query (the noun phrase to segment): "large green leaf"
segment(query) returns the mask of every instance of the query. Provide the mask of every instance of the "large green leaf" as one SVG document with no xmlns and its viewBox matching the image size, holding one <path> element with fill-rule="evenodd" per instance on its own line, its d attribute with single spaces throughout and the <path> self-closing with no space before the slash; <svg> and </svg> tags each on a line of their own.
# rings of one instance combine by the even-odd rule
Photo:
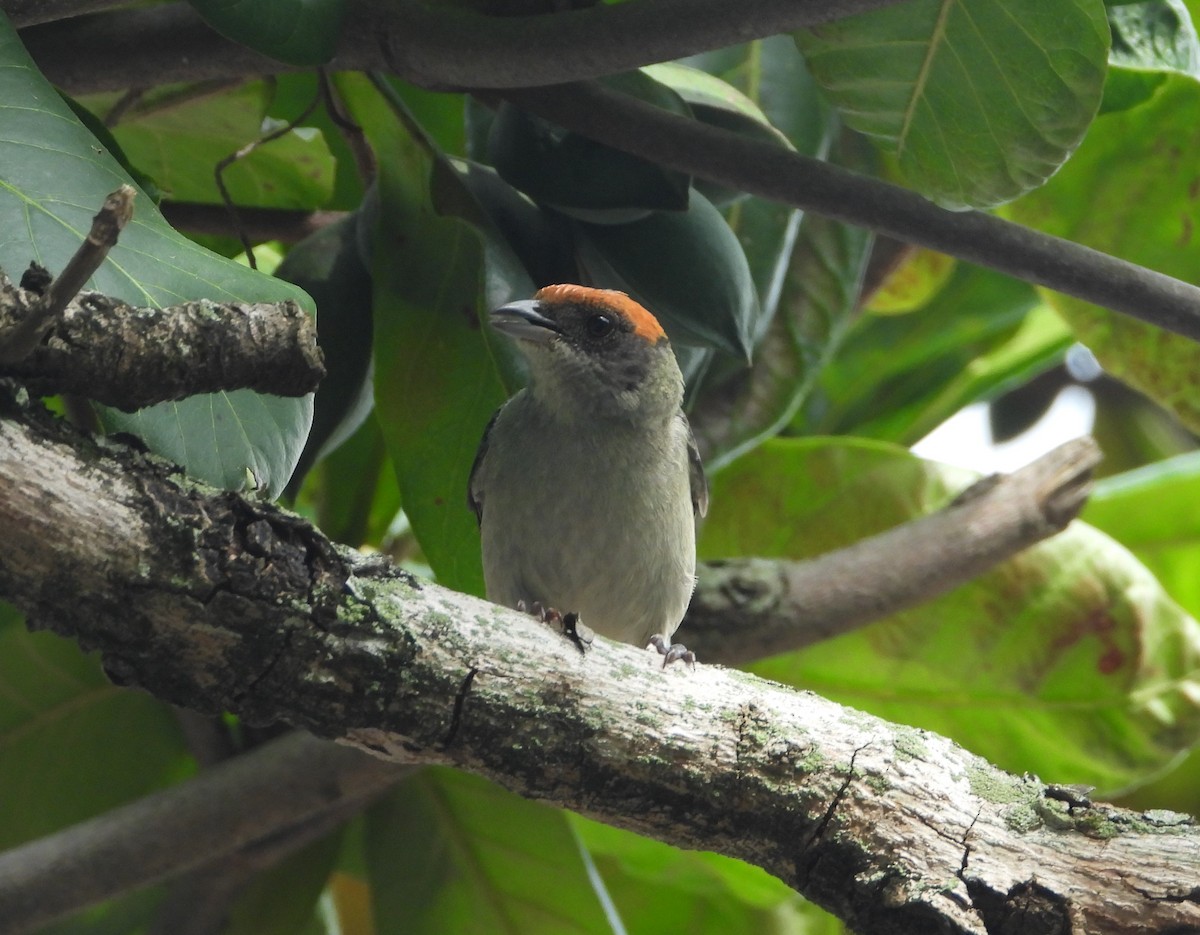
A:
<svg viewBox="0 0 1200 935">
<path fill-rule="evenodd" d="M 1101 113 L 1128 109 L 1149 99 L 1165 80 L 1166 73 L 1174 71 L 1200 78 L 1200 41 L 1185 4 L 1179 0 L 1152 0 L 1109 8 L 1107 12 L 1112 35 L 1108 74 L 1106 78 Z"/>
<path fill-rule="evenodd" d="M 614 930 L 605 911 L 603 885 L 591 880 L 579 842 L 562 813 L 515 796 L 479 778 L 443 768 L 424 768 L 371 809 L 367 830 L 367 852 L 377 930 L 392 935 L 440 935 L 452 932 L 511 933 L 519 935 L 566 935 L 570 933 L 608 933 Z"/>
<path fill-rule="evenodd" d="M 561 129 L 510 104 L 502 104 L 491 124 L 487 147 L 489 161 L 507 182 L 529 195 L 535 201 L 584 220 L 599 223 L 622 223 L 643 217 L 651 210 L 683 210 L 688 204 L 688 176 Z M 675 114 L 688 114 L 688 108 L 676 93 L 643 73 L 637 72 L 607 78 L 605 83 Z"/>
<path fill-rule="evenodd" d="M 784 426 L 792 418 L 839 347 L 857 302 L 860 281 L 872 238 L 867 232 L 810 214 L 803 219 L 799 240 L 783 286 L 779 308 L 758 345 L 753 366 L 706 379 L 704 391 L 691 412 L 691 423 L 707 469 L 714 472 Z"/>
<path fill-rule="evenodd" d="M 170 708 L 145 694 L 116 687 L 104 676 L 97 657 L 85 655 L 76 644 L 51 633 L 29 633 L 17 611 L 0 601 L 0 801 L 4 801 L 4 819 L 0 823 L 0 850 L 37 838 L 140 797 L 189 772 L 189 758 L 177 722 Z"/>
<path fill-rule="evenodd" d="M 313 424 L 292 487 L 316 461 L 347 439 L 367 418 L 373 405 L 371 279 L 359 249 L 361 214 L 356 211 L 323 228 L 293 247 L 274 274 L 305 289 L 321 310 L 319 341 L 327 372 L 315 396 Z"/>
<path fill-rule="evenodd" d="M 16 277 L 32 259 L 57 272 L 80 245 L 105 195 L 130 181 L 113 157 L 89 134 L 35 68 L 6 21 L 0 20 L 0 226 L 0 267 Z M 213 484 L 237 489 L 253 484 L 273 495 L 280 491 L 293 470 L 311 421 L 312 398 L 284 399 L 240 391 L 161 405 L 131 415 L 108 411 L 105 425 L 140 435 L 153 450 L 183 465 L 189 472 Z M 134 304 L 159 307 L 183 300 L 205 298 L 220 301 L 276 301 L 292 298 L 311 309 L 312 303 L 300 290 L 220 257 L 183 238 L 165 223 L 151 199 L 139 197 L 133 219 L 88 287 Z"/>
<path fill-rule="evenodd" d="M 188 0 L 214 29 L 233 40 L 279 60 L 301 66 L 321 65 L 328 61 L 334 53 L 346 12 L 346 0 Z"/>
<path fill-rule="evenodd" d="M 111 132 L 132 164 L 152 178 L 168 199 L 187 202 L 220 203 L 214 172 L 221 161 L 274 129 L 264 121 L 272 90 L 265 82 L 251 82 L 215 95 L 207 84 L 152 90 L 123 112 Z M 334 162 L 321 132 L 310 128 L 297 128 L 258 147 L 223 170 L 222 180 L 237 205 L 308 209 L 326 204 L 333 192 Z M 121 97 L 109 94 L 81 98 L 79 102 L 102 118 Z"/>
<path fill-rule="evenodd" d="M 1082 514 L 1085 520 L 1117 539 L 1150 568 L 1172 597 L 1194 615 L 1200 616 L 1200 577 L 1195 573 L 1200 564 L 1200 454 L 1189 453 L 1104 479 L 1098 483 Z"/>
<path fill-rule="evenodd" d="M 1156 95 L 1140 107 L 1100 116 L 1071 160 L 1046 186 L 1014 203 L 1008 210 L 1021 222 L 1191 282 L 1200 282 L 1200 252 L 1195 248 L 1200 222 L 1200 188 L 1194 155 L 1200 148 L 1200 82 L 1184 75 L 1168 74 Z M 1200 349 L 1194 341 L 1078 300 L 1047 292 L 1047 300 L 1064 316 L 1079 339 L 1092 350 L 1108 372 L 1161 403 L 1194 431 L 1200 430 Z"/>
<path fill-rule="evenodd" d="M 959 264 L 949 282 L 924 308 L 903 316 L 864 315 L 854 327 L 838 355 L 837 364 L 821 374 L 821 394 L 793 425 L 800 433 L 851 433 L 912 444 L 963 406 L 1031 375 L 1063 352 L 1071 337 L 1051 313 L 1031 314 L 1038 305 L 1037 293 L 1029 284 L 968 264 Z"/>
<path fill-rule="evenodd" d="M 840 935 L 844 931 L 839 920 L 804 900 L 786 884 L 757 867 L 714 853 L 684 850 L 570 814 L 570 821 L 587 847 L 629 932 L 659 935 Z"/>
<path fill-rule="evenodd" d="M 1109 35 L 1102 0 L 915 0 L 796 33 L 796 39 L 816 79 L 824 86 L 847 122 L 895 155 L 906 181 L 918 190 L 950 208 L 1001 204 L 1039 185 L 1059 167 L 1081 139 L 1101 100 Z"/>
<path fill-rule="evenodd" d="M 1077 522 L 1057 537 L 1033 547 L 972 582 L 926 604 L 837 639 L 754 664 L 754 671 L 880 715 L 947 735 L 1011 771 L 1028 770 L 1055 781 L 1091 783 L 1109 791 L 1147 780 L 1200 740 L 1200 625 L 1165 594 L 1152 575 L 1122 547 L 1092 527 Z M 819 438 L 768 442 L 714 477 L 711 508 L 701 541 L 702 556 L 756 555 L 800 558 L 839 547 L 939 507 L 968 481 L 969 474 L 918 460 L 902 448 L 862 441 Z"/>
<path fill-rule="evenodd" d="M 404 508 L 426 557 L 441 583 L 471 593 L 484 593 L 479 542 L 475 518 L 467 506 L 468 477 L 485 425 L 506 396 L 494 360 L 481 331 L 485 300 L 484 245 L 478 230 L 459 218 L 437 212 L 430 191 L 435 170 L 446 185 L 455 174 L 411 120 L 397 98 L 383 99 L 378 87 L 362 76 L 344 75 L 338 78 L 339 88 L 356 121 L 364 128 L 379 158 L 380 209 L 373 259 L 376 410 L 397 476 Z"/>
<path fill-rule="evenodd" d="M 793 41 L 788 36 L 780 35 L 689 57 L 683 62 L 719 77 L 733 86 L 755 103 L 773 127 L 779 130 L 801 154 L 822 157 L 829 146 L 832 115 L 830 106 L 809 72 Z"/>
<path fill-rule="evenodd" d="M 575 224 L 579 263 L 594 284 L 628 292 L 655 313 L 675 344 L 715 347 L 748 359 L 752 351 L 760 308 L 744 251 L 723 217 L 701 194 L 693 192 L 687 212 L 656 212 L 640 221 L 619 225 Z"/>
<path fill-rule="evenodd" d="M 692 115 L 699 121 L 761 141 L 787 148 L 793 148 L 784 134 L 773 126 L 756 102 L 726 81 L 697 68 L 673 62 L 647 66 L 643 72 L 675 91 L 689 107 Z M 744 193 L 705 179 L 697 178 L 693 183 L 697 191 L 702 192 L 716 207 L 723 208 L 744 197 Z"/>
<path fill-rule="evenodd" d="M 801 153 L 821 159 L 828 155 L 838 126 L 823 94 L 812 79 L 794 43 L 787 36 L 778 36 L 693 57 L 689 62 L 716 75 L 742 93 L 759 114 Z M 761 309 L 754 341 L 758 342 L 775 315 L 799 229 L 801 212 L 779 203 L 748 197 L 727 208 L 726 219 L 742 245 L 760 301 Z M 717 107 L 709 111 L 693 102 L 698 117 L 721 112 Z"/>
</svg>

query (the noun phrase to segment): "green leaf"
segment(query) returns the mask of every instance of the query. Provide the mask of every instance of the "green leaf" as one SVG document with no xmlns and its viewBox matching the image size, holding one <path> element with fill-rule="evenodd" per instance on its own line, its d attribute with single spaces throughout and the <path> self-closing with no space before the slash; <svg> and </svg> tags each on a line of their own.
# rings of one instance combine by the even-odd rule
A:
<svg viewBox="0 0 1200 935">
<path fill-rule="evenodd" d="M 534 283 L 548 284 L 573 282 L 577 277 L 568 222 L 558 214 L 538 207 L 533 201 L 504 181 L 494 169 L 476 162 L 455 159 L 451 161 L 460 178 L 486 216 L 488 225 L 495 233 L 488 241 L 504 243 L 526 272 L 532 289 Z"/>
<path fill-rule="evenodd" d="M 752 368 L 740 367 L 718 378 L 706 377 L 704 389 L 691 412 L 691 423 L 707 469 L 712 473 L 774 433 L 790 421 L 837 350 L 847 330 L 857 303 L 860 279 L 868 257 L 871 238 L 868 232 L 809 214 L 802 221 L 799 240 L 783 286 L 779 308 L 757 348 Z"/>
<path fill-rule="evenodd" d="M 943 289 L 958 263 L 952 256 L 929 249 L 906 246 L 902 248 L 899 262 L 887 275 L 865 303 L 865 310 L 872 314 L 906 314 L 927 305 Z"/>
<path fill-rule="evenodd" d="M 675 344 L 715 347 L 748 360 L 751 353 L 760 309 L 745 254 L 724 218 L 703 196 L 694 192 L 687 212 L 657 212 L 638 222 L 616 225 L 575 224 L 575 242 L 581 267 L 592 284 L 629 292 L 657 316 Z"/>
<path fill-rule="evenodd" d="M 820 394 L 794 424 L 797 433 L 851 433 L 912 444 L 963 406 L 1012 385 L 1046 366 L 1069 345 L 1070 337 L 1055 317 L 1042 311 L 1030 318 L 1039 303 L 1036 291 L 1026 283 L 961 262 L 947 285 L 924 308 L 904 316 L 862 316 L 846 340 L 835 364 L 822 373 Z"/>
<path fill-rule="evenodd" d="M 296 485 L 311 465 L 343 442 L 365 421 L 373 405 L 371 278 L 360 256 L 359 244 L 361 216 L 356 211 L 323 228 L 293 247 L 274 274 L 279 278 L 294 283 L 311 295 L 321 312 L 321 325 L 318 338 L 327 371 L 315 395 L 313 424 L 291 485 Z"/>
<path fill-rule="evenodd" d="M 1186 3 L 1181 0 L 1151 0 L 1107 8 L 1107 15 L 1112 35 L 1109 59 L 1110 65 L 1159 71 L 1172 71 L 1197 77 L 1200 69 L 1200 43 Z"/>
<path fill-rule="evenodd" d="M 1195 616 L 1200 616 L 1200 578 L 1194 573 L 1200 562 L 1200 524 L 1197 520 L 1196 505 L 1200 500 L 1200 455 L 1194 451 L 1098 481 L 1081 515 L 1084 520 L 1112 536 L 1133 552 L 1154 574 L 1173 599 Z"/>
<path fill-rule="evenodd" d="M 356 547 L 366 544 L 379 549 L 401 510 L 398 484 L 377 419 L 372 414 L 350 438 L 320 462 L 307 478 L 298 493 L 295 508 L 306 516 L 315 516 L 316 525 L 332 539 Z"/>
<path fill-rule="evenodd" d="M 506 396 L 481 328 L 485 302 L 484 245 L 476 228 L 458 218 L 437 213 L 429 189 L 438 163 L 448 179 L 454 174 L 411 121 L 396 98 L 382 99 L 377 86 L 361 76 L 341 75 L 337 84 L 358 125 L 363 126 L 380 160 L 379 191 L 381 200 L 372 272 L 374 282 L 376 411 L 395 469 L 404 508 L 422 548 L 441 584 L 470 593 L 484 593 L 479 541 L 475 519 L 466 503 L 469 472 L 486 423 Z"/>
<path fill-rule="evenodd" d="M 157 907 L 164 894 L 165 884 L 127 894 L 84 911 L 75 916 L 39 930 L 38 935 L 128 935 L 132 933 L 148 931 L 154 918 Z"/>
<path fill-rule="evenodd" d="M 1200 182 L 1192 154 L 1200 150 L 1200 81 L 1170 73 L 1153 99 L 1134 109 L 1100 116 L 1071 160 L 1047 185 L 1009 207 L 1015 220 L 1190 282 L 1200 282 L 1200 254 L 1195 247 L 1200 220 Z M 1166 407 L 1193 431 L 1200 430 L 1200 349 L 1195 342 L 1134 319 L 1047 291 L 1046 300 L 1063 315 L 1078 338 L 1091 349 L 1107 371 Z"/>
<path fill-rule="evenodd" d="M 794 43 L 787 36 L 779 36 L 693 57 L 687 61 L 715 74 L 743 94 L 748 101 L 802 153 L 818 158 L 827 158 L 836 130 L 829 105 L 809 74 Z M 725 216 L 743 248 L 761 304 L 756 343 L 774 316 L 798 232 L 801 213 L 778 203 L 746 196 L 729 208 Z M 703 111 L 693 103 L 699 118 Z"/>
<path fill-rule="evenodd" d="M 5 167 L 0 189 L 0 228 L 8 232 L 0 242 L 0 267 L 17 276 L 32 259 L 57 272 L 80 245 L 106 195 L 130 180 L 117 163 L 83 127 L 37 71 L 6 21 L 0 22 L 0 164 Z M 272 496 L 283 488 L 299 456 L 311 420 L 312 398 L 282 399 L 241 391 L 159 405 L 132 415 L 105 410 L 105 427 L 139 434 L 152 450 L 183 465 L 191 474 L 216 485 L 238 489 L 246 486 L 248 473 Z M 311 300 L 296 288 L 213 254 L 179 235 L 167 225 L 151 200 L 143 195 L 137 202 L 134 217 L 88 287 L 134 304 L 160 307 L 188 299 L 265 302 L 293 299 L 312 310 Z"/>
<path fill-rule="evenodd" d="M 1200 626 L 1166 595 L 1150 573 L 1121 546 L 1093 528 L 1077 521 L 1059 536 L 1031 548 L 974 581 L 919 607 L 839 638 L 752 665 L 755 673 L 796 685 L 891 720 L 922 727 L 950 737 L 1008 770 L 1031 771 L 1054 781 L 1091 783 L 1109 791 L 1147 780 L 1200 740 Z M 840 547 L 940 507 L 969 480 L 969 474 L 917 459 L 902 448 L 863 441 L 818 438 L 767 442 L 713 478 L 712 507 L 702 534 L 702 557 L 747 555 L 800 558 Z"/>
<path fill-rule="evenodd" d="M 348 142 L 342 126 L 338 125 L 326 107 L 319 106 L 302 121 L 303 128 L 318 131 L 334 165 L 334 189 L 322 206 L 330 210 L 355 210 L 363 201 L 365 181 L 359 170 L 357 155 Z M 269 83 L 273 89 L 266 117 L 275 122 L 289 122 L 305 111 L 321 92 L 319 77 L 315 71 L 281 73 L 272 77 Z M 439 95 L 444 99 L 454 97 L 449 95 Z"/>
<path fill-rule="evenodd" d="M 129 160 L 143 173 L 147 173 L 172 201 L 222 203 L 214 172 L 221 161 L 274 130 L 273 121 L 264 121 L 271 90 L 265 82 L 251 82 L 215 95 L 207 84 L 152 90 L 123 113 L 111 132 Z M 258 147 L 223 170 L 222 179 L 234 203 L 245 206 L 309 209 L 327 203 L 333 192 L 335 164 L 320 130 L 300 127 Z M 121 95 L 109 94 L 81 98 L 79 102 L 101 117 L 110 111 Z"/>
<path fill-rule="evenodd" d="M 725 81 L 698 69 L 677 63 L 664 63 L 645 67 L 643 72 L 678 93 L 698 121 L 754 139 L 791 149 L 791 143 L 784 134 L 772 126 L 766 116 L 754 101 Z M 696 178 L 694 187 L 717 206 L 723 208 L 743 197 L 744 193 L 704 179 Z"/>
<path fill-rule="evenodd" d="M 567 816 L 590 853 L 629 931 L 671 935 L 755 935 L 794 933 L 806 935 L 842 935 L 840 921 L 805 901 L 786 884 L 757 867 L 714 853 L 683 850 L 572 814 Z"/>
<path fill-rule="evenodd" d="M 240 390 L 232 392 L 199 395 L 177 402 L 162 403 L 130 413 L 104 408 L 98 413 L 105 432 L 126 432 L 139 436 L 150 449 L 185 467 L 186 472 L 212 485 L 229 490 L 255 492 L 272 499 L 282 492 L 300 457 L 312 418 L 312 394 L 299 399 L 287 399 Z"/>
<path fill-rule="evenodd" d="M 1200 77 L 1200 41 L 1185 4 L 1179 0 L 1153 0 L 1107 9 L 1112 39 L 1101 113 L 1128 109 L 1149 99 L 1161 85 L 1168 71 Z"/>
<path fill-rule="evenodd" d="M 212 28 L 226 37 L 281 61 L 300 66 L 312 66 L 324 64 L 333 56 L 346 12 L 344 0 L 188 0 Z"/>
<path fill-rule="evenodd" d="M 771 125 L 784 134 L 798 152 L 821 159 L 829 148 L 834 120 L 830 106 L 807 68 L 792 39 L 785 34 L 689 57 L 683 62 L 719 77 L 739 90 L 758 106 Z"/>
<path fill-rule="evenodd" d="M 580 219 L 596 223 L 623 223 L 645 217 L 650 210 L 684 210 L 688 205 L 689 177 L 559 128 L 506 103 L 501 105 L 492 121 L 488 143 L 488 160 L 506 181 L 538 202 Z M 674 91 L 638 72 L 606 79 L 608 85 L 677 114 L 688 114 L 688 108 Z"/>
<path fill-rule="evenodd" d="M 307 845 L 254 878 L 240 895 L 230 911 L 228 921 L 222 930 L 222 935 L 296 935 L 312 917 L 339 853 L 343 835 L 340 829 Z"/>
<path fill-rule="evenodd" d="M 443 768 L 423 768 L 371 809 L 367 825 L 367 851 L 377 930 L 395 935 L 419 935 L 423 933 L 473 932 L 566 935 L 570 933 L 608 933 L 613 930 L 585 865 L 577 838 L 561 812 L 520 798 L 476 777 Z"/>
<path fill-rule="evenodd" d="M 4 821 L 0 823 L 0 850 L 35 839 L 140 797 L 186 775 L 192 767 L 172 709 L 145 694 L 116 687 L 104 676 L 97 657 L 85 655 L 75 643 L 48 632 L 29 633 L 17 611 L 0 601 L 0 801 L 4 801 Z"/>
<path fill-rule="evenodd" d="M 826 89 L 847 123 L 897 157 L 901 172 L 910 185 L 947 207 L 987 206 L 1004 202 L 1040 185 L 1065 161 L 1085 132 L 1101 101 L 1109 34 L 1101 0 L 916 0 L 798 32 L 795 37 L 817 81 Z"/>
<path fill-rule="evenodd" d="M 755 359 L 749 369 L 735 362 L 717 359 L 704 375 L 701 388 L 690 408 L 691 423 L 707 468 L 714 471 L 787 425 L 811 392 L 825 367 L 833 360 L 857 309 L 861 279 L 868 261 L 872 239 L 864 230 L 841 225 L 816 215 L 793 214 L 799 236 L 777 241 L 780 206 L 754 198 L 747 199 L 730 209 L 730 220 L 744 246 L 764 306 L 765 330 L 756 335 Z M 829 157 L 856 170 L 874 159 L 862 142 L 843 141 Z"/>
</svg>

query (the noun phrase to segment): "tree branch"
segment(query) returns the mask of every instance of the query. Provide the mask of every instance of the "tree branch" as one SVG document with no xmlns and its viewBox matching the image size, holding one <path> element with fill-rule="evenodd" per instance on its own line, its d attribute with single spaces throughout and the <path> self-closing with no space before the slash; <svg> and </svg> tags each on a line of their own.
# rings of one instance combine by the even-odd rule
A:
<svg viewBox="0 0 1200 935">
<path fill-rule="evenodd" d="M 41 290 L 36 300 L 19 305 L 23 314 L 6 326 L 0 318 L 0 366 L 19 363 L 27 357 L 42 339 L 49 327 L 61 317 L 68 304 L 78 293 L 104 261 L 117 240 L 120 232 L 132 217 L 135 189 L 128 185 L 122 185 L 109 195 L 95 217 L 88 235 L 57 277 Z M 46 271 L 38 267 L 36 278 L 40 280 Z"/>
<path fill-rule="evenodd" d="M 571 130 L 667 166 L 984 265 L 1200 340 L 1200 289 L 1151 270 L 981 212 L 944 210 L 914 192 L 675 115 L 595 85 L 579 84 L 505 91 L 505 97 Z M 385 68 L 424 87 L 500 88 L 603 74 L 834 19 L 895 0 L 846 0 L 840 3 L 756 0 L 751 8 L 718 0 L 650 0 L 533 17 L 493 17 L 405 0 L 381 12 L 361 6 L 349 20 L 332 67 L 342 69 Z M 152 81 L 192 81 L 285 71 L 287 67 L 213 34 L 189 7 L 179 4 L 106 14 L 24 30 L 21 36 L 47 78 L 71 92 L 111 90 Z M 652 26 L 665 16 L 670 29 Z"/>
<path fill-rule="evenodd" d="M 387 69 L 415 84 L 434 89 L 523 87 L 596 77 L 814 25 L 901 2 L 897 0 L 743 0 L 735 5 L 722 0 L 641 0 L 635 3 L 597 6 L 536 16 L 500 17 L 414 0 L 400 0 L 390 4 L 358 3 L 349 16 L 330 70 Z M 160 7 L 119 11 L 22 30 L 22 40 L 48 79 L 70 93 L 118 90 L 134 86 L 286 72 L 298 69 L 255 53 L 216 34 L 184 3 Z M 1 8 L 20 0 L 0 0 Z"/>
<path fill-rule="evenodd" d="M 688 641 L 703 649 L 704 658 L 735 664 L 802 647 L 852 631 L 861 626 L 953 590 L 1025 548 L 1062 530 L 1077 515 L 1090 491 L 1091 471 L 1102 457 L 1093 439 L 1084 437 L 1068 442 L 1014 473 L 986 477 L 965 490 L 947 508 L 846 547 L 800 563 L 751 558 L 706 563 L 700 569 L 697 589 L 684 622 Z"/>
<path fill-rule="evenodd" d="M 278 827 L 275 815 L 246 814 L 240 835 L 234 832 L 233 818 L 225 841 L 212 837 L 214 845 L 231 844 L 240 837 L 249 842 L 233 850 L 224 846 L 204 864 L 178 877 L 180 860 L 194 861 L 189 826 L 180 820 L 177 851 L 164 853 L 165 863 L 159 866 L 164 878 L 177 878 L 158 906 L 146 935 L 219 935 L 227 929 L 228 915 L 243 891 L 260 874 L 311 843 L 330 834 L 365 809 L 412 770 L 404 767 L 385 766 L 369 757 L 345 760 L 346 748 L 298 732 L 273 742 L 270 750 L 250 754 L 254 759 L 252 770 L 241 774 L 249 788 L 232 788 L 230 795 L 235 801 L 267 794 L 279 795 L 295 788 L 296 778 L 288 773 L 289 769 L 311 770 L 315 762 L 319 775 L 335 768 L 344 778 L 343 786 L 322 788 L 309 776 L 304 777 L 304 791 L 286 806 L 295 812 L 286 816 L 286 826 Z M 54 851 L 59 854 L 79 854 L 64 836 Z M 142 817 L 125 822 L 121 833 L 128 833 L 135 824 L 153 820 L 148 811 Z M 62 898 L 50 904 L 61 905 L 71 891 L 60 888 Z M 149 832 L 162 838 L 162 828 Z M 220 794 L 222 790 L 210 788 L 208 794 Z M 133 880 L 136 889 L 143 883 Z"/>
<path fill-rule="evenodd" d="M 405 770 L 357 751 L 295 733 L 265 746 L 252 754 L 236 757 L 187 781 L 70 828 L 0 855 L 0 914 L 10 935 L 35 931 L 56 920 L 120 894 L 167 879 L 289 831 L 299 834 L 307 822 L 323 828 L 322 817 L 379 794 L 405 774 Z"/>
<path fill-rule="evenodd" d="M 101 294 L 88 292 L 77 295 L 33 351 L 14 364 L 0 364 L 0 376 L 19 379 L 35 394 L 72 393 L 129 411 L 152 404 L 200 394 L 245 388 L 281 396 L 299 396 L 313 391 L 325 372 L 313 321 L 296 303 L 242 303 L 188 302 L 162 309 L 136 308 Z M 41 296 L 16 286 L 0 270 L 0 347 L 41 305 Z"/>
<path fill-rule="evenodd" d="M 1080 298 L 1200 341 L 1200 288 L 1092 249 L 979 211 L 949 211 L 909 190 L 768 144 L 667 112 L 591 82 L 507 92 L 505 98 L 561 126 L 598 141 L 668 167 L 929 248 Z"/>
<path fill-rule="evenodd" d="M 187 233 L 232 237 L 243 235 L 254 244 L 277 239 L 286 243 L 296 243 L 346 216 L 347 212 L 327 210 L 308 211 L 299 209 L 271 208 L 240 206 L 230 209 L 222 205 L 164 201 L 158 207 L 170 226 Z"/>
<path fill-rule="evenodd" d="M 717 850 L 763 867 L 864 932 L 1003 932 L 1033 917 L 1051 920 L 1045 930 L 1148 932 L 1200 925 L 1194 864 L 1200 829 L 1182 816 L 1132 813 L 1087 802 L 1062 802 L 1034 779 L 1008 776 L 944 739 L 851 711 L 816 697 L 713 666 L 660 670 L 657 655 L 599 638 L 586 658 L 529 617 L 417 580 L 377 560 L 335 548 L 308 524 L 274 507 L 182 485 L 162 464 L 112 444 L 105 448 L 7 400 L 0 411 L 0 594 L 24 610 L 32 624 L 74 636 L 99 651 L 112 676 L 203 712 L 234 711 L 251 723 L 276 719 L 368 749 L 397 763 L 448 763 L 488 777 L 511 789 L 677 845 Z M 53 864 L 22 872 L 27 856 L 16 851 L 1 862 L 0 878 L 21 883 L 0 890 L 5 921 Z M 216 809 L 231 801 L 203 796 Z"/>
</svg>

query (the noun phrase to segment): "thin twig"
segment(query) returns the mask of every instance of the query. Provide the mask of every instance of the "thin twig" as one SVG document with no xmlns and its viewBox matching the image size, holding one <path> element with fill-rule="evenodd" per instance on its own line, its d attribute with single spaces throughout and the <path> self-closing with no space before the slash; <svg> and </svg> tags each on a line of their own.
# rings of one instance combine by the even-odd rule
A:
<svg viewBox="0 0 1200 935">
<path fill-rule="evenodd" d="M 13 364 L 24 360 L 35 348 L 66 307 L 105 260 L 110 250 L 117 242 L 120 232 L 132 216 L 136 190 L 128 185 L 123 185 L 107 196 L 99 212 L 95 215 L 89 234 L 57 278 L 52 281 L 39 302 L 31 307 L 27 315 L 5 336 L 6 340 L 0 348 L 0 364 Z"/>
<path fill-rule="evenodd" d="M 319 90 L 301 113 L 286 124 L 258 139 L 250 142 L 218 161 L 214 169 L 215 182 L 229 216 L 230 221 L 244 250 L 249 266 L 253 269 L 257 269 L 257 262 L 253 252 L 253 246 L 240 223 L 236 206 L 224 182 L 224 171 L 233 164 L 243 159 L 260 147 L 282 137 L 291 132 L 313 112 L 323 98 Z"/>
<path fill-rule="evenodd" d="M 376 180 L 377 166 L 375 155 L 368 142 L 363 128 L 348 115 L 340 96 L 330 80 L 328 70 L 322 67 L 318 72 L 318 80 L 326 111 L 330 119 L 339 130 L 354 159 L 360 182 L 365 190 Z"/>
<path fill-rule="evenodd" d="M 95 292 L 82 294 L 27 356 L 11 364 L 0 364 L 0 376 L 16 378 L 35 394 L 75 393 L 92 400 L 128 411 L 161 402 L 183 399 L 192 395 L 244 389 L 281 396 L 301 396 L 313 391 L 326 373 L 313 319 L 293 300 L 260 303 L 193 301 L 163 308 L 137 308 Z M 29 290 L 14 287 L 0 269 L 0 332 L 17 329 L 40 299 L 29 301 Z"/>
</svg>

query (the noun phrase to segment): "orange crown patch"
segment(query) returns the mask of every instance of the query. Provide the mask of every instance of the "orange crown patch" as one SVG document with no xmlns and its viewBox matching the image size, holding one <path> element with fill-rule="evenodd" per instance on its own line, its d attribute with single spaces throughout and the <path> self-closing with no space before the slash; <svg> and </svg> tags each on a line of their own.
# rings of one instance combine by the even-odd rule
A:
<svg viewBox="0 0 1200 935">
<path fill-rule="evenodd" d="M 631 322 L 635 334 L 652 343 L 665 340 L 667 336 L 656 318 L 641 305 L 621 291 L 592 288 L 574 284 L 558 284 L 542 288 L 534 296 L 535 300 L 550 303 L 572 303 L 580 305 L 605 308 L 615 312 Z"/>
</svg>

